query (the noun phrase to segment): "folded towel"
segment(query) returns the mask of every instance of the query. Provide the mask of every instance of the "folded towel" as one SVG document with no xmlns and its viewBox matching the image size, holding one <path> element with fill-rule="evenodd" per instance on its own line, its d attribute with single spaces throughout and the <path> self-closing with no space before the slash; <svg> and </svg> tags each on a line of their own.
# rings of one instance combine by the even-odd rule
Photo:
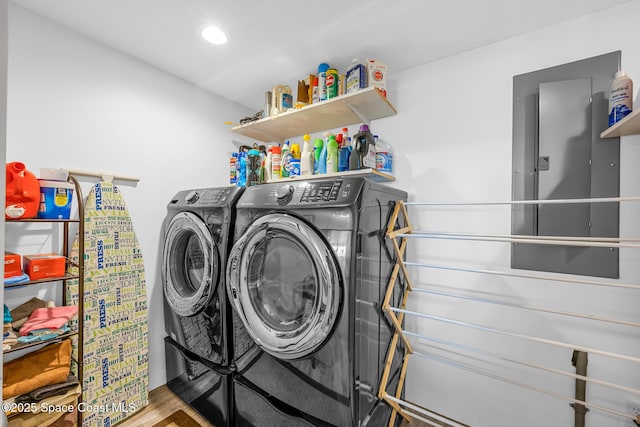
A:
<svg viewBox="0 0 640 427">
<path fill-rule="evenodd" d="M 11 313 L 9 309 L 5 303 L 4 308 L 4 324 L 12 322 L 13 319 L 12 318 Z"/>
<path fill-rule="evenodd" d="M 71 354 L 71 341 L 67 339 L 60 342 L 52 344 L 13 360 L 4 363 L 3 388 L 2 396 L 6 399 L 31 392 L 44 386 L 59 383 L 66 381 L 70 370 Z"/>
<path fill-rule="evenodd" d="M 65 393 L 69 390 L 74 389 L 79 383 L 78 379 L 72 374 L 70 372 L 65 382 L 48 385 L 35 390 L 27 394 L 19 396 L 15 398 L 15 403 L 28 403 L 37 402 L 49 397 Z"/>
<path fill-rule="evenodd" d="M 17 341 L 21 343 L 28 343 L 53 339 L 65 333 L 70 332 L 71 329 L 65 324 L 61 328 L 55 329 L 42 329 L 30 331 L 29 335 L 17 337 Z"/>
<path fill-rule="evenodd" d="M 15 284 L 30 281 L 30 277 L 25 273 L 23 273 L 23 274 L 4 279 L 4 284 Z"/>
<path fill-rule="evenodd" d="M 77 314 L 78 309 L 77 306 L 59 306 L 61 307 L 45 308 L 39 308 L 34 310 L 29 317 L 28 321 L 24 323 L 20 329 L 19 333 L 22 337 L 28 335 L 30 331 L 40 329 L 57 329 L 61 327 Z"/>
<path fill-rule="evenodd" d="M 78 399 L 81 393 L 81 388 L 79 384 L 75 387 L 64 394 L 52 396 L 44 399 L 36 406 L 34 412 L 19 412 L 10 417 L 10 427 L 43 427 L 56 425 L 65 426 L 76 424 L 57 424 L 56 422 L 69 412 L 56 412 L 55 409 L 68 410 L 72 411 L 77 410 L 77 405 Z M 53 409 L 55 410 L 40 412 L 41 408 Z"/>
<path fill-rule="evenodd" d="M 46 307 L 47 302 L 40 299 L 36 297 L 34 297 L 29 300 L 13 309 L 10 312 L 13 319 L 17 319 L 28 318 L 31 314 L 36 308 L 42 308 Z"/>
</svg>

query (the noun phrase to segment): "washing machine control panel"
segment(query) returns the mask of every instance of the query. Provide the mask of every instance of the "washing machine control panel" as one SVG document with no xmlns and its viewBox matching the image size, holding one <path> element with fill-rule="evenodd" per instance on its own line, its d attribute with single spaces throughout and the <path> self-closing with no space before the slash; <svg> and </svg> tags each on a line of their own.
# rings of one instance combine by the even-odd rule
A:
<svg viewBox="0 0 640 427">
<path fill-rule="evenodd" d="M 340 189 L 343 183 L 340 179 L 336 181 L 317 181 L 315 182 L 311 181 L 307 183 L 300 200 L 302 202 L 318 202 L 337 201 L 340 194 Z"/>
<path fill-rule="evenodd" d="M 216 188 L 212 189 L 189 190 L 184 196 L 184 201 L 187 205 L 191 205 L 195 204 L 212 206 L 223 205 L 232 191 L 232 188 Z"/>
</svg>

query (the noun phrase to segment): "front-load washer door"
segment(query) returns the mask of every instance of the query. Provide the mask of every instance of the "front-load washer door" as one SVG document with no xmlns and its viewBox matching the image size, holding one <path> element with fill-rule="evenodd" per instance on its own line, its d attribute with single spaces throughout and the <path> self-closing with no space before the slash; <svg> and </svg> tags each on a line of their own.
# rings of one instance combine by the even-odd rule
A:
<svg viewBox="0 0 640 427">
<path fill-rule="evenodd" d="M 305 357 L 320 348 L 330 335 L 341 308 L 343 293 L 342 279 L 336 258 L 331 248 L 323 236 L 305 220 L 286 213 L 275 213 L 261 216 L 251 224 L 233 246 L 227 264 L 227 293 L 246 329 L 257 345 L 270 354 L 281 359 L 293 359 Z"/>
<path fill-rule="evenodd" d="M 219 269 L 219 263 L 217 247 L 214 240 L 205 223 L 195 214 L 188 212 L 180 212 L 173 217 L 166 230 L 163 252 L 163 265 L 162 269 L 164 293 L 167 303 L 174 312 L 180 316 L 186 317 L 196 315 L 204 310 L 214 294 L 218 283 Z"/>
</svg>

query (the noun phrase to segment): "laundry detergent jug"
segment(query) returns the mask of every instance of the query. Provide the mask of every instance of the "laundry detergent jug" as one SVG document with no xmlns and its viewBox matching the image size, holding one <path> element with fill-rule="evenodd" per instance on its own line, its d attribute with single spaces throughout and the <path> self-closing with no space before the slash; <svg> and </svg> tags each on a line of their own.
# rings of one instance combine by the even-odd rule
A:
<svg viewBox="0 0 640 427">
<path fill-rule="evenodd" d="M 10 219 L 33 218 L 37 216 L 40 197 L 40 185 L 35 175 L 31 172 L 27 170 L 25 164 L 21 162 L 11 162 L 6 165 L 6 191 L 5 218 Z"/>
</svg>

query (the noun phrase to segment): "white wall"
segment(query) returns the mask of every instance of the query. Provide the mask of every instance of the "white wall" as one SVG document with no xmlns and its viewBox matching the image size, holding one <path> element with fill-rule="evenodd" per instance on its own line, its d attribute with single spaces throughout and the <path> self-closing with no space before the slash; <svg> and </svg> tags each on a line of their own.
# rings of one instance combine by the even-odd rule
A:
<svg viewBox="0 0 640 427">
<path fill-rule="evenodd" d="M 5 164 L 6 130 L 6 107 L 7 85 L 7 56 L 8 40 L 7 36 L 8 8 L 8 4 L 7 0 L 0 0 L 0 164 Z M 2 215 L 0 221 L 0 242 L 4 242 L 4 215 Z M 0 188 L 5 188 L 5 177 L 0 177 Z M 4 296 L 0 293 L 0 304 L 4 304 Z M 2 378 L 2 360 L 0 360 L 0 378 Z M 4 264 L 0 269 L 0 273 L 4 274 Z M 4 211 L 4 199 L 0 203 Z M 4 418 L 0 424 L 0 426 L 4 426 Z M 2 397 L 2 393 L 0 390 L 0 400 Z"/>
<path fill-rule="evenodd" d="M 142 179 L 137 186 L 122 185 L 145 255 L 150 314 L 151 388 L 164 383 L 163 327 L 158 264 L 159 231 L 167 201 L 179 189 L 227 183 L 227 157 L 231 136 L 221 122 L 244 116 L 250 112 L 12 6 L 10 19 L 9 92 L 7 161 L 22 160 L 35 172 L 41 167 L 70 167 L 136 175 Z M 511 198 L 511 139 L 512 79 L 515 75 L 621 49 L 624 67 L 640 86 L 640 59 L 634 30 L 640 17 L 640 2 L 636 2 L 400 73 L 390 64 L 389 98 L 399 112 L 397 116 L 373 122 L 373 130 L 392 143 L 396 153 L 397 186 L 409 191 L 411 200 L 506 200 Z M 413 355 L 411 359 L 406 398 L 475 426 L 572 426 L 572 411 L 567 402 Z M 413 269 L 417 285 L 425 287 L 430 283 L 459 289 L 455 292 L 524 304 L 637 320 L 637 292 L 471 274 Z M 411 309 L 542 337 L 634 355 L 640 353 L 638 331 L 489 305 L 416 294 L 412 295 Z M 422 320 L 407 319 L 409 330 L 456 341 L 499 354 L 572 372 L 571 351 Z M 427 242 L 411 245 L 409 260 L 497 269 L 509 268 L 509 247 L 502 243 Z M 510 214 L 503 208 L 440 210 L 434 213 L 414 206 L 410 210 L 416 229 L 510 233 Z M 514 367 L 504 361 L 462 361 L 568 397 L 573 395 L 573 379 Z M 640 195 L 640 136 L 621 139 L 621 195 Z M 638 388 L 640 376 L 637 366 L 591 355 L 588 375 Z M 637 250 L 621 250 L 621 282 L 637 282 L 639 261 Z M 637 207 L 623 205 L 621 212 L 621 235 L 631 237 L 640 236 Z M 622 393 L 589 385 L 588 399 L 619 410 Z M 589 427 L 622 425 L 621 420 L 592 411 L 587 416 Z M 431 352 L 429 346 L 417 345 L 418 351 Z M 615 37 L 610 27 L 619 22 Z"/>
<path fill-rule="evenodd" d="M 622 50 L 622 64 L 640 87 L 640 56 L 636 31 L 640 17 L 640 2 L 635 2 L 399 73 L 390 68 L 389 98 L 399 112 L 397 116 L 373 122 L 373 130 L 392 143 L 396 153 L 397 186 L 408 190 L 412 201 L 457 200 L 511 200 L 512 76 L 618 50 Z M 573 426 L 571 403 L 414 355 L 410 363 L 406 394 L 408 399 L 474 426 Z M 501 300 L 513 303 L 638 321 L 638 292 L 604 288 L 426 269 L 413 267 L 416 285 L 434 290 Z M 640 354 L 640 341 L 637 328 L 607 325 L 529 311 L 413 293 L 410 305 L 412 310 L 492 327 L 635 356 Z M 562 349 L 429 320 L 408 318 L 408 330 L 463 344 L 502 356 L 572 372 L 570 349 Z M 509 270 L 509 244 L 431 241 L 412 242 L 408 257 L 410 261 L 501 270 Z M 415 229 L 510 234 L 509 208 L 409 208 Z M 485 361 L 486 357 L 474 354 L 483 361 L 464 359 L 434 350 L 431 343 L 416 345 L 419 351 L 442 355 L 570 398 L 574 394 L 573 379 L 515 366 L 503 360 Z M 598 378 L 639 389 L 638 365 L 590 354 L 588 373 Z M 621 195 L 640 195 L 640 136 L 621 138 Z M 620 282 L 638 283 L 640 254 L 638 249 L 621 249 Z M 589 384 L 587 400 L 619 411 L 625 393 Z M 621 236 L 640 237 L 638 204 L 621 206 Z M 623 420 L 591 410 L 587 416 L 588 426 L 621 426 Z M 628 395 L 639 402 L 640 396 Z"/>
<path fill-rule="evenodd" d="M 134 224 L 145 261 L 149 317 L 150 389 L 165 384 L 163 336 L 164 328 L 159 263 L 160 230 L 169 200 L 178 190 L 228 184 L 228 152 L 233 151 L 232 136 L 223 122 L 247 116 L 251 112 L 236 104 L 213 95 L 179 79 L 65 29 L 12 4 L 9 10 L 8 131 L 6 161 L 22 161 L 37 175 L 41 167 L 69 168 L 136 176 L 140 178 L 140 183 L 115 182 L 123 192 Z M 7 302 L 30 298 L 32 292 L 46 292 L 31 286 L 26 292 L 6 291 Z M 82 181 L 85 196 L 95 181 L 89 178 Z M 16 241 L 7 241 L 7 247 L 15 246 Z"/>
</svg>

